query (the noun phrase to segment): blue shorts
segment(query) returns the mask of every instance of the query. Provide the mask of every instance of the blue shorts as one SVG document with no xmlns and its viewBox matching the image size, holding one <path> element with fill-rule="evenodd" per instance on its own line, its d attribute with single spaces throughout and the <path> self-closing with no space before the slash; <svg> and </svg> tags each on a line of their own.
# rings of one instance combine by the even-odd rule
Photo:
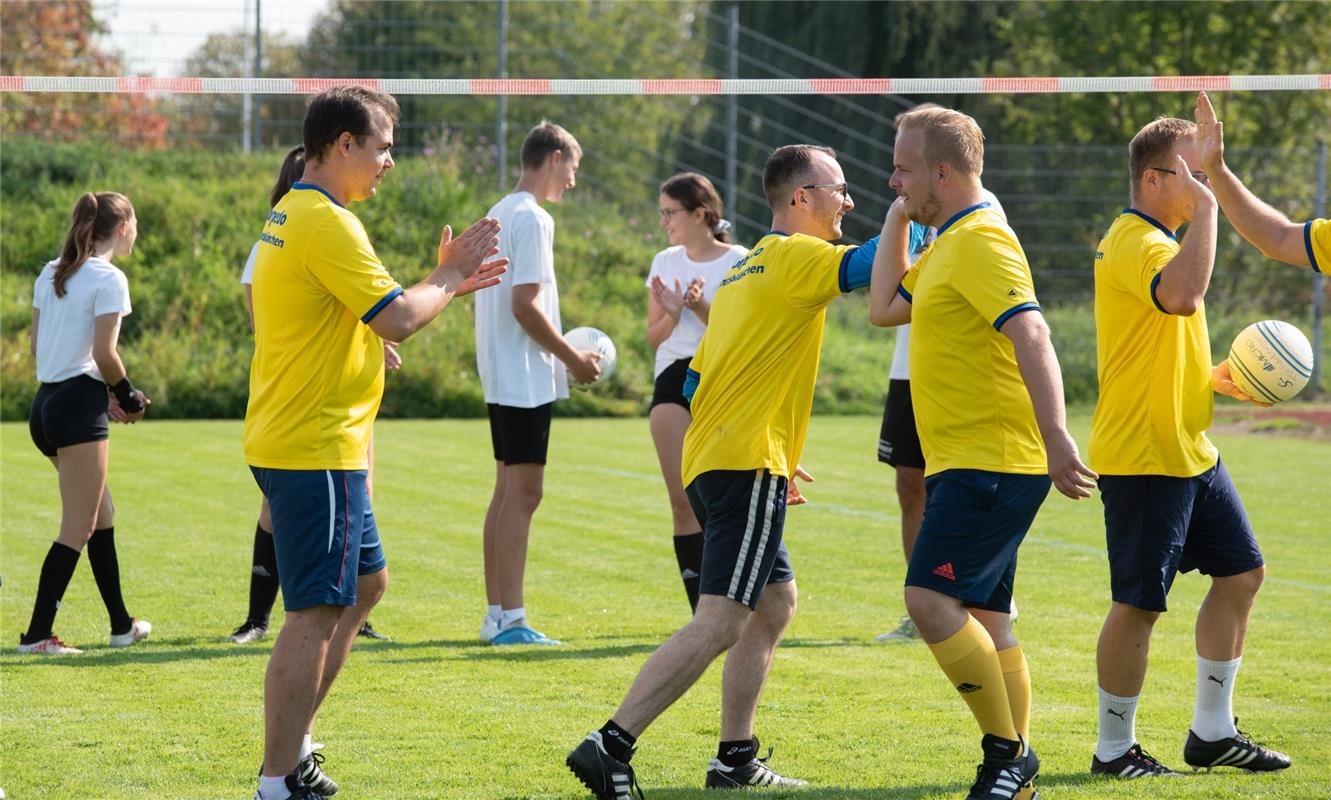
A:
<svg viewBox="0 0 1331 800">
<path fill-rule="evenodd" d="M 905 585 L 926 588 L 957 598 L 966 606 L 1007 613 L 1011 606 L 1019 548 L 1052 484 L 1046 475 L 1025 475 L 953 468 L 926 478 L 926 502 L 923 520 L 908 567 Z"/>
<path fill-rule="evenodd" d="M 1196 477 L 1182 478 L 1156 475 L 1100 476 L 1099 483 L 1104 509 L 1113 601 L 1144 610 L 1166 612 L 1166 598 L 1177 573 L 1195 570 L 1218 578 L 1240 574 L 1262 566 L 1264 561 L 1240 497 L 1222 461 Z"/>
<path fill-rule="evenodd" d="M 767 584 L 793 581 L 795 577 L 783 539 L 787 480 L 764 469 L 740 471 L 716 470 L 700 474 L 686 489 L 686 494 L 703 529 L 704 541 L 699 594 L 721 595 L 756 609 L 763 590 Z"/>
<path fill-rule="evenodd" d="M 321 605 L 352 606 L 356 604 L 357 577 L 383 570 L 386 564 L 366 487 L 366 470 L 285 470 L 251 467 L 257 483 L 269 502 L 273 523 L 273 536 L 284 607 L 289 612 Z"/>
</svg>

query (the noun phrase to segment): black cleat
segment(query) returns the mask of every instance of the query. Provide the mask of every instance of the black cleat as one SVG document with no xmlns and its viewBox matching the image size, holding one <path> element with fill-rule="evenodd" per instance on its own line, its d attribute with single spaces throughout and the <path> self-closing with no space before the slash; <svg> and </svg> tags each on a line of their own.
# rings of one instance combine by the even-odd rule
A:
<svg viewBox="0 0 1331 800">
<path fill-rule="evenodd" d="M 311 788 L 303 783 L 298 776 L 299 768 L 298 770 L 286 776 L 285 779 L 286 788 L 290 793 L 288 800 L 321 800 L 320 795 L 315 794 Z M 256 790 L 253 800 L 263 800 L 262 794 Z"/>
<path fill-rule="evenodd" d="M 1100 761 L 1097 756 L 1093 755 L 1090 770 L 1091 774 L 1128 779 L 1147 777 L 1176 777 L 1182 774 L 1170 769 L 1142 749 L 1139 743 L 1134 743 L 1126 753 L 1107 762 Z"/>
<path fill-rule="evenodd" d="M 375 631 L 368 619 L 367 619 L 358 632 L 357 636 L 382 641 L 392 641 L 390 636 Z"/>
<path fill-rule="evenodd" d="M 966 800 L 1012 800 L 1019 796 L 1025 786 L 1034 780 L 1039 770 L 1039 761 L 1033 750 L 1022 740 L 1007 740 L 987 733 L 981 740 L 986 759 L 977 767 L 976 779 Z"/>
<path fill-rule="evenodd" d="M 327 798 L 336 794 L 339 789 L 339 785 L 320 769 L 325 757 L 317 751 L 322 745 L 313 750 L 303 759 L 299 762 L 294 774 L 304 785 L 308 786 L 314 797 Z"/>
<path fill-rule="evenodd" d="M 600 731 L 593 731 L 566 757 L 566 764 L 576 777 L 600 800 L 633 800 L 635 793 L 638 800 L 644 800 L 642 791 L 637 785 L 633 770 L 628 763 L 621 762 L 610 756 L 604 747 Z"/>
<path fill-rule="evenodd" d="M 806 781 L 782 776 L 770 768 L 767 764 L 773 751 L 769 746 L 766 757 L 755 757 L 745 764 L 735 767 L 729 767 L 719 760 L 714 758 L 710 761 L 705 783 L 707 789 L 736 789 L 771 786 L 782 787 L 796 787 L 808 785 Z"/>
<path fill-rule="evenodd" d="M 1291 760 L 1288 756 L 1253 741 L 1241 730 L 1236 735 L 1212 742 L 1204 741 L 1190 730 L 1183 752 L 1185 762 L 1195 770 L 1226 766 L 1257 772 L 1282 770 L 1291 766 Z M 1238 721 L 1236 717 L 1235 722 L 1236 730 Z"/>
</svg>

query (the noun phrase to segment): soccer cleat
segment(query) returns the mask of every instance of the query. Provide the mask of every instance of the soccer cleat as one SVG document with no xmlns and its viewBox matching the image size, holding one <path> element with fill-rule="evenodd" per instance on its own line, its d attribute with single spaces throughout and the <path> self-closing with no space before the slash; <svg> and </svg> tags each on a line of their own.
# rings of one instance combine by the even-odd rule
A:
<svg viewBox="0 0 1331 800">
<path fill-rule="evenodd" d="M 984 761 L 977 766 L 976 779 L 970 790 L 967 800 L 1014 800 L 1027 784 L 1034 780 L 1039 770 L 1039 761 L 1031 747 L 1022 740 L 1007 740 L 987 733 L 981 741 L 985 756 Z"/>
<path fill-rule="evenodd" d="M 483 643 L 491 643 L 494 638 L 499 632 L 499 622 L 487 614 L 480 629 L 479 636 L 479 640 Z"/>
<path fill-rule="evenodd" d="M 494 646 L 513 645 L 538 645 L 543 646 L 562 645 L 561 641 L 548 638 L 543 634 L 525 626 L 513 626 L 498 632 L 489 643 Z"/>
<path fill-rule="evenodd" d="M 53 634 L 45 639 L 29 644 L 19 643 L 18 652 L 22 654 L 64 655 L 83 654 L 82 650 L 67 645 Z"/>
<path fill-rule="evenodd" d="M 874 641 L 879 642 L 907 640 L 915 640 L 920 638 L 918 630 L 913 620 L 908 616 L 903 616 L 901 619 L 897 628 L 891 631 L 880 634 L 874 638 Z"/>
<path fill-rule="evenodd" d="M 315 793 L 311 788 L 300 781 L 295 772 L 285 777 L 285 781 L 286 787 L 290 794 L 287 800 L 321 800 L 321 796 Z M 252 800 L 267 800 L 263 796 L 261 791 L 257 789 Z"/>
<path fill-rule="evenodd" d="M 566 757 L 566 764 L 583 785 L 593 793 L 598 800 L 633 800 L 635 793 L 638 800 L 644 800 L 643 792 L 637 785 L 633 769 L 628 763 L 621 762 L 608 754 L 599 731 L 593 731 Z"/>
<path fill-rule="evenodd" d="M 1102 761 L 1093 754 L 1090 770 L 1092 774 L 1128 779 L 1147 777 L 1178 777 L 1182 774 L 1171 770 L 1141 748 L 1140 743 L 1135 743 L 1124 754 L 1107 762 Z"/>
<path fill-rule="evenodd" d="M 392 638 L 388 635 L 376 632 L 367 618 L 358 632 L 358 637 L 370 638 L 374 640 L 391 642 Z"/>
<path fill-rule="evenodd" d="M 312 747 L 311 752 L 299 762 L 294 773 L 295 777 L 317 797 L 326 798 L 335 795 L 340 787 L 320 769 L 325 757 L 317 751 L 324 746 L 320 744 Z"/>
<path fill-rule="evenodd" d="M 109 638 L 109 647 L 126 647 L 148 638 L 152 631 L 152 624 L 145 620 L 133 619 L 130 630 L 123 634 L 111 634 Z"/>
<path fill-rule="evenodd" d="M 1235 767 L 1250 771 L 1278 771 L 1292 766 L 1289 756 L 1252 741 L 1243 731 L 1237 731 L 1237 735 L 1212 742 L 1204 741 L 1190 730 L 1183 752 L 1184 760 L 1194 771 L 1222 766 Z M 1236 731 L 1238 721 L 1236 717 L 1235 722 Z"/>
<path fill-rule="evenodd" d="M 709 789 L 737 789 L 772 786 L 781 787 L 796 787 L 808 785 L 805 780 L 781 776 L 767 765 L 773 751 L 769 746 L 766 756 L 761 758 L 755 757 L 745 764 L 735 767 L 729 767 L 716 758 L 711 759 L 706 777 L 705 786 Z"/>
<path fill-rule="evenodd" d="M 249 644 L 265 638 L 268 633 L 268 628 L 267 624 L 256 623 L 252 621 L 248 620 L 237 628 L 227 639 L 237 644 Z"/>
</svg>

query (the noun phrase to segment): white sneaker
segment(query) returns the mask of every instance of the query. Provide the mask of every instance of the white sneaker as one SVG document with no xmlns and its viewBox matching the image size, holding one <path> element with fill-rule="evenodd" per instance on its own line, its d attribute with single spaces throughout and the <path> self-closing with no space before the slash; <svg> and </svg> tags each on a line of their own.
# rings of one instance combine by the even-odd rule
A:
<svg viewBox="0 0 1331 800">
<path fill-rule="evenodd" d="M 112 634 L 109 639 L 109 646 L 114 647 L 126 647 L 148 638 L 152 630 L 152 624 L 145 620 L 134 619 L 129 631 L 123 634 Z"/>
<path fill-rule="evenodd" d="M 22 654 L 63 655 L 83 654 L 82 650 L 66 645 L 53 634 L 51 636 L 43 640 L 29 644 L 18 644 L 18 652 Z"/>
<path fill-rule="evenodd" d="M 500 630 L 499 622 L 491 617 L 487 614 L 480 629 L 479 636 L 479 640 L 483 643 L 491 643 Z"/>
<path fill-rule="evenodd" d="M 878 642 L 896 641 L 916 639 L 920 638 L 918 630 L 913 620 L 908 616 L 903 616 L 901 619 L 897 628 L 891 631 L 880 634 L 873 639 Z"/>
</svg>

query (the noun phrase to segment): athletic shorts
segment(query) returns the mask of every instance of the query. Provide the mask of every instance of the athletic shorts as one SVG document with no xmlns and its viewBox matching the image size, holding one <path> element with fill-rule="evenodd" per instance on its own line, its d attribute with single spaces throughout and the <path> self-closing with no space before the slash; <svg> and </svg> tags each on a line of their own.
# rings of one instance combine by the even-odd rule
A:
<svg viewBox="0 0 1331 800">
<path fill-rule="evenodd" d="M 1166 612 L 1166 597 L 1177 573 L 1195 570 L 1217 578 L 1240 574 L 1261 566 L 1265 563 L 1238 492 L 1222 462 L 1218 461 L 1216 466 L 1195 477 L 1183 478 L 1155 475 L 1133 476 L 1100 476 L 1099 485 L 1104 506 L 1112 595 L 1114 601 L 1147 611 Z"/>
<path fill-rule="evenodd" d="M 650 408 L 665 404 L 677 404 L 689 410 L 690 404 L 683 394 L 683 390 L 688 366 L 691 362 L 692 356 L 674 361 L 657 376 L 654 383 L 654 392 L 651 401 Z"/>
<path fill-rule="evenodd" d="M 956 468 L 926 478 L 926 503 L 922 525 L 915 543 L 906 576 L 906 585 L 930 589 L 960 599 L 965 606 L 1007 613 L 1011 606 L 1019 548 L 1052 484 L 1046 475 L 1025 475 Z"/>
<path fill-rule="evenodd" d="M 487 403 L 494 459 L 507 465 L 531 463 L 545 465 L 547 458 L 548 446 L 552 415 L 552 402 L 532 408 L 521 408 Z"/>
<path fill-rule="evenodd" d="M 878 446 L 878 461 L 896 467 L 925 468 L 925 461 L 917 431 L 910 390 L 910 380 L 890 380 Z"/>
<path fill-rule="evenodd" d="M 294 611 L 321 605 L 355 606 L 358 577 L 385 569 L 386 563 L 366 487 L 367 470 L 285 470 L 251 467 L 255 479 L 270 505 L 279 578 L 285 610 Z"/>
<path fill-rule="evenodd" d="M 38 450 L 48 457 L 55 457 L 59 448 L 109 439 L 109 422 L 108 417 L 109 399 L 106 383 L 86 375 L 80 375 L 60 382 L 41 384 L 30 407 L 29 422 L 30 435 Z"/>
<path fill-rule="evenodd" d="M 756 609 L 765 585 L 795 580 L 789 554 L 782 540 L 786 503 L 787 480 L 762 469 L 743 471 L 709 471 L 698 476 L 685 490 L 692 507 L 703 528 L 704 543 L 699 593 L 724 596 Z"/>
</svg>

